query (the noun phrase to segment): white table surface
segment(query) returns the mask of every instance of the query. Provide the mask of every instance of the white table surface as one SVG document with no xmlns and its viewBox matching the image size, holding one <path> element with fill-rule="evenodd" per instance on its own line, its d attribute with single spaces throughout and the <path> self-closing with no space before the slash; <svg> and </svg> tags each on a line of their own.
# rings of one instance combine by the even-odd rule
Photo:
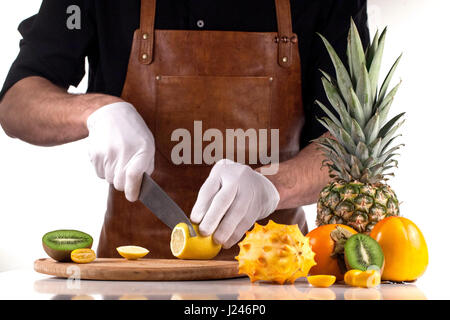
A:
<svg viewBox="0 0 450 320">
<path fill-rule="evenodd" d="M 322 299 L 387 299 L 391 300 L 404 299 L 448 299 L 447 289 L 437 290 L 427 278 L 422 278 L 414 283 L 402 284 L 382 284 L 378 287 L 370 289 L 349 287 L 342 284 L 336 284 L 329 288 L 314 288 L 307 283 L 305 278 L 300 278 L 292 285 L 280 285 L 262 282 L 252 284 L 247 277 L 225 280 L 203 281 L 148 281 L 144 282 L 128 281 L 67 280 L 37 273 L 31 268 L 13 270 L 0 273 L 0 300 L 21 299 L 29 300 L 66 299 L 92 299 L 96 300 L 109 299 L 131 299 L 168 300 L 172 299 L 207 300 L 221 299 L 232 300 L 262 300 Z"/>
</svg>

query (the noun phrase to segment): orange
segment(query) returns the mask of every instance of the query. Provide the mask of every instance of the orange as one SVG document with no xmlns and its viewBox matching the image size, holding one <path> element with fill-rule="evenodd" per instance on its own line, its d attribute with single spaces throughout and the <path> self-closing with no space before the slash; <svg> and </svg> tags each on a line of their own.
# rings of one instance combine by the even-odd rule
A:
<svg viewBox="0 0 450 320">
<path fill-rule="evenodd" d="M 335 245 L 334 241 L 329 234 L 339 226 L 354 234 L 358 232 L 348 226 L 340 224 L 329 224 L 318 227 L 307 234 L 306 236 L 310 239 L 309 242 L 315 255 L 314 259 L 318 264 L 311 268 L 310 273 L 312 275 L 334 275 L 337 281 L 344 280 L 344 275 L 339 268 L 338 259 L 331 256 L 334 251 Z"/>
</svg>

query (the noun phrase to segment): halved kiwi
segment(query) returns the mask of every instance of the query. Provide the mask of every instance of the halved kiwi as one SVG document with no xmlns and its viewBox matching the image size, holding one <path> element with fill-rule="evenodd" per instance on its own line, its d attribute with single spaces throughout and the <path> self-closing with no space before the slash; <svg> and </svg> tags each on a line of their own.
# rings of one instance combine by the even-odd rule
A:
<svg viewBox="0 0 450 320">
<path fill-rule="evenodd" d="M 55 230 L 45 234 L 42 239 L 43 247 L 46 253 L 52 258 L 58 261 L 65 262 L 71 261 L 70 255 L 73 250 L 77 249 L 86 248 L 92 248 L 93 238 L 89 234 L 76 230 Z"/>
<path fill-rule="evenodd" d="M 380 272 L 382 273 L 384 266 L 384 255 L 381 247 L 376 240 L 367 235 L 359 233 L 351 236 L 346 242 L 344 248 L 344 252 L 345 262 L 348 270 L 355 269 L 365 271 L 369 269 L 375 269 L 379 268 Z"/>
</svg>

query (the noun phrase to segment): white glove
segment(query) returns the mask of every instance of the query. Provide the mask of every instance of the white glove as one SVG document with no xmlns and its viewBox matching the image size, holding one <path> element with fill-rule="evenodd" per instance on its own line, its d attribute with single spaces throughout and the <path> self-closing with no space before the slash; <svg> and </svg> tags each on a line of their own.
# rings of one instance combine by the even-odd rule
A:
<svg viewBox="0 0 450 320">
<path fill-rule="evenodd" d="M 261 174 L 253 170 L 249 166 L 236 163 L 230 160 L 225 159 L 217 162 L 211 171 L 209 176 L 200 189 L 198 197 L 191 213 L 192 222 L 199 224 L 200 233 L 206 237 L 214 233 L 213 239 L 218 243 L 222 244 L 225 249 L 229 248 L 239 241 L 244 234 L 251 228 L 256 221 L 265 218 L 275 210 L 280 200 L 279 193 L 271 181 Z"/>
<path fill-rule="evenodd" d="M 87 125 L 89 132 L 88 143 L 89 155 L 98 176 L 114 186 L 119 191 L 124 191 L 127 199 L 132 202 L 137 200 L 139 195 L 142 179 L 144 172 L 151 174 L 154 168 L 155 145 L 153 135 L 142 118 L 136 110 L 131 104 L 124 102 L 118 102 L 103 107 L 93 112 L 87 119 Z"/>
</svg>

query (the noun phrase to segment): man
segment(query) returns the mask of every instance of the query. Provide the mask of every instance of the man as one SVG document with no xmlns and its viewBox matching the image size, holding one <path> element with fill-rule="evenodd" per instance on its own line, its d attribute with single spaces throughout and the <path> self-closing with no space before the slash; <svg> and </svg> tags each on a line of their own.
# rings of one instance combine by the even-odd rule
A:
<svg viewBox="0 0 450 320">
<path fill-rule="evenodd" d="M 125 244 L 141 245 L 149 249 L 153 257 L 171 258 L 169 247 L 170 230 L 137 201 L 143 173 L 150 174 L 199 226 L 201 235 L 214 235 L 214 240 L 224 246 L 218 259 L 232 259 L 238 251 L 236 244 L 256 221 L 270 218 L 280 223 L 298 224 L 303 232 L 308 232 L 301 205 L 314 203 L 320 190 L 328 181 L 328 173 L 321 167 L 322 155 L 310 141 L 327 132 L 315 120 L 322 115 L 313 100 L 327 101 L 321 86 L 319 69 L 333 73 L 329 58 L 316 32 L 323 34 L 337 50 L 341 57 L 345 56 L 347 32 L 351 16 L 355 20 L 364 44 L 368 43 L 366 1 L 308 0 L 201 1 L 109 0 L 45 0 L 38 14 L 22 22 L 19 27 L 22 37 L 20 54 L 12 66 L 0 96 L 0 122 L 7 134 L 36 145 L 51 146 L 71 142 L 88 137 L 90 157 L 98 176 L 111 184 L 107 211 L 97 254 L 101 257 L 117 255 L 115 247 Z M 206 142 L 225 136 L 231 129 L 247 132 L 269 132 L 267 139 L 260 139 L 255 147 L 246 142 L 236 149 L 271 151 L 280 157 L 274 173 L 264 169 L 273 165 L 260 159 L 252 163 L 244 157 L 243 163 L 220 159 L 237 154 L 227 141 L 215 141 L 215 152 L 210 153 L 216 164 L 204 160 Z M 87 95 L 67 94 L 68 87 L 79 83 L 83 76 L 85 56 L 89 62 L 89 83 Z M 206 130 L 200 141 L 178 153 L 174 152 L 181 138 L 178 130 L 192 136 L 198 135 L 199 130 Z"/>
</svg>

